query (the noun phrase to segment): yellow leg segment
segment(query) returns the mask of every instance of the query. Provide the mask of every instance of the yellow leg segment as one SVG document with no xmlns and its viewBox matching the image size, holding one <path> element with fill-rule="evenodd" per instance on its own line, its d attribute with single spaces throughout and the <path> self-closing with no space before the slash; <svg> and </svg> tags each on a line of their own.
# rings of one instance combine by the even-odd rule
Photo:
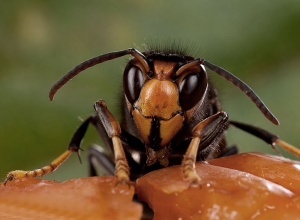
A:
<svg viewBox="0 0 300 220">
<path fill-rule="evenodd" d="M 129 168 L 125 153 L 123 147 L 122 143 L 119 137 L 122 131 L 119 123 L 107 108 L 106 103 L 102 100 L 98 100 L 95 104 L 94 106 L 97 112 L 99 117 L 103 124 L 108 135 L 108 136 L 112 138 L 113 147 L 115 158 L 115 174 L 117 178 L 118 182 L 118 183 L 130 185 L 131 184 L 129 176 Z"/>
<path fill-rule="evenodd" d="M 25 177 L 36 177 L 43 176 L 47 174 L 56 170 L 64 161 L 68 159 L 68 157 L 75 151 L 69 150 L 66 151 L 54 160 L 48 165 L 43 167 L 42 168 L 29 171 L 19 170 L 12 171 L 8 173 L 4 182 L 4 186 L 5 184 L 6 186 L 7 182 L 17 179 Z"/>
<path fill-rule="evenodd" d="M 181 165 L 184 177 L 186 179 L 190 181 L 191 185 L 198 185 L 200 181 L 200 177 L 198 175 L 195 170 L 195 165 L 197 153 L 200 141 L 200 137 L 194 137 L 191 142 L 184 156 L 184 158 Z"/>
<path fill-rule="evenodd" d="M 125 183 L 130 184 L 129 172 L 129 168 L 125 153 L 121 142 L 120 138 L 116 136 L 115 135 L 112 139 L 114 149 L 115 159 L 115 174 L 119 182 L 123 184 Z"/>
<path fill-rule="evenodd" d="M 299 149 L 288 143 L 280 139 L 278 139 L 275 141 L 273 142 L 275 143 L 285 150 L 293 154 L 298 157 L 300 157 L 300 149 Z"/>
</svg>

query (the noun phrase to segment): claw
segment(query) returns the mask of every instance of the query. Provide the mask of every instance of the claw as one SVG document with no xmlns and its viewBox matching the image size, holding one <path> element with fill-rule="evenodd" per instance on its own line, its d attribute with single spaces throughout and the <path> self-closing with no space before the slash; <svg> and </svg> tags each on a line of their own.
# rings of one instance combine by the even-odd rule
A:
<svg viewBox="0 0 300 220">
<path fill-rule="evenodd" d="M 116 187 L 120 184 L 123 185 L 127 185 L 128 187 L 128 191 L 132 185 L 134 188 L 135 184 L 136 183 L 134 183 L 129 180 L 123 179 L 118 179 L 117 177 L 116 183 L 114 187 Z"/>
<path fill-rule="evenodd" d="M 14 174 L 12 173 L 15 171 L 11 171 L 13 172 L 8 173 L 4 182 L 3 185 L 6 186 L 7 182 L 9 182 L 15 179 L 16 179 Z"/>
</svg>

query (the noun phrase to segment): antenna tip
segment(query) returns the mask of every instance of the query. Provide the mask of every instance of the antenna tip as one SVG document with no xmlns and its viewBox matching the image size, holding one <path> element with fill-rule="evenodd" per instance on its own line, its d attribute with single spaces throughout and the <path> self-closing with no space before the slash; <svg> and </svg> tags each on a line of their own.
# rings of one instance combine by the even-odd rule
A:
<svg viewBox="0 0 300 220">
<path fill-rule="evenodd" d="M 54 94 L 52 90 L 50 90 L 49 94 L 49 98 L 51 102 L 52 101 L 54 97 Z"/>
<path fill-rule="evenodd" d="M 280 125 L 280 123 L 277 118 L 276 118 L 273 114 L 271 118 L 268 119 L 272 122 L 272 123 L 276 125 Z"/>
</svg>

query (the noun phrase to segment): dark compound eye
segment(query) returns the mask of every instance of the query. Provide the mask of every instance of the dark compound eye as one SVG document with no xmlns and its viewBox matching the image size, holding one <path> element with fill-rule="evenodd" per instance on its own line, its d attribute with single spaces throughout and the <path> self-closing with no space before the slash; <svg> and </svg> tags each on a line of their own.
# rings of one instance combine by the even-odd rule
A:
<svg viewBox="0 0 300 220">
<path fill-rule="evenodd" d="M 203 71 L 204 72 L 196 73 L 190 73 L 184 77 L 179 87 L 179 94 L 180 92 L 179 99 L 181 107 L 185 110 L 188 110 L 195 106 L 202 98 L 207 87 L 207 76 L 205 72 Z"/>
<path fill-rule="evenodd" d="M 124 91 L 127 98 L 130 103 L 133 104 L 138 98 L 142 87 L 144 83 L 144 79 L 142 71 L 137 67 L 135 66 L 129 66 L 124 70 L 123 81 Z"/>
</svg>

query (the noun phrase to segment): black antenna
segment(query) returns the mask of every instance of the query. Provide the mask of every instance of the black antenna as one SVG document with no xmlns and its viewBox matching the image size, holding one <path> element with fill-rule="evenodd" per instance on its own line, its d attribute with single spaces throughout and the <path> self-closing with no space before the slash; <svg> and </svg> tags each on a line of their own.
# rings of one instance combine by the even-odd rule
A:
<svg viewBox="0 0 300 220">
<path fill-rule="evenodd" d="M 49 96 L 50 100 L 53 100 L 54 96 L 58 89 L 59 89 L 70 80 L 78 74 L 84 70 L 93 66 L 104 62 L 110 60 L 114 59 L 130 54 L 139 60 L 144 66 L 147 72 L 150 70 L 147 61 L 145 57 L 142 53 L 137 50 L 133 48 L 130 48 L 125 50 L 108 53 L 95 57 L 83 62 L 72 69 L 53 85 L 49 93 Z"/>
<path fill-rule="evenodd" d="M 240 90 L 248 96 L 257 107 L 265 116 L 269 120 L 276 125 L 279 125 L 279 121 L 277 119 L 266 106 L 262 101 L 250 87 L 245 83 L 228 71 L 209 62 L 202 59 L 198 59 L 198 62 L 202 64 L 211 70 L 224 78 L 240 89 Z"/>
</svg>

